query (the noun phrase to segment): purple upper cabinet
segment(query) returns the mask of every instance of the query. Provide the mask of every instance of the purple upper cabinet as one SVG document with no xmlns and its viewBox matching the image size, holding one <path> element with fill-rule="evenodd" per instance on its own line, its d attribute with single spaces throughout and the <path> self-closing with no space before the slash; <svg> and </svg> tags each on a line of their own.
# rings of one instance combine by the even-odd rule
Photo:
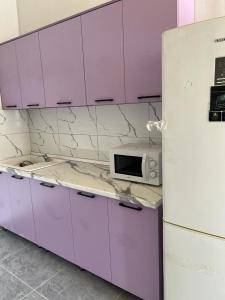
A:
<svg viewBox="0 0 225 300">
<path fill-rule="evenodd" d="M 10 199 L 12 211 L 13 223 L 13 231 L 17 234 L 33 242 L 36 242 L 35 233 L 32 204 L 31 200 L 30 185 L 29 179 L 21 177 L 16 175 L 14 176 L 8 174 L 8 182 L 10 194 Z"/>
<path fill-rule="evenodd" d="M 2 100 L 3 108 L 8 109 L 18 109 L 22 108 L 21 94 L 20 87 L 19 76 L 17 62 L 16 54 L 16 50 L 14 42 L 11 42 L 0 46 L 0 88 Z"/>
<path fill-rule="evenodd" d="M 124 40 L 125 68 L 126 103 L 134 103 L 140 101 L 149 101 L 155 96 L 161 95 L 161 64 L 162 32 L 169 29 L 177 26 L 177 1 L 175 0 L 167 1 L 169 0 L 123 0 Z"/>
<path fill-rule="evenodd" d="M 43 80 L 42 71 L 39 42 L 38 33 L 35 33 L 19 39 L 15 41 L 17 56 L 18 66 L 20 79 L 22 102 L 24 108 L 35 107 L 45 107 L 45 102 Z"/>
<path fill-rule="evenodd" d="M 177 2 L 178 8 L 178 26 L 182 26 L 196 22 L 195 21 L 195 0 L 178 0 L 178 4 Z"/>
<path fill-rule="evenodd" d="M 159 300 L 161 296 L 161 290 L 160 286 L 162 282 L 160 279 L 160 256 L 161 250 L 159 244 L 162 237 L 160 234 L 159 216 L 160 216 L 159 210 L 155 210 L 146 208 L 142 208 L 142 210 L 135 210 L 131 205 L 130 207 L 122 206 L 116 200 L 111 200 L 109 203 L 109 220 L 110 242 L 111 263 L 112 277 L 112 282 L 116 285 L 146 300 Z"/>
<path fill-rule="evenodd" d="M 60 256 L 74 263 L 74 256 L 73 239 L 71 218 L 71 214 L 69 194 L 69 189 L 33 180 L 31 180 L 31 188 L 35 222 L 37 238 L 37 243 L 43 247 Z"/>
<path fill-rule="evenodd" d="M 10 201 L 8 185 L 7 177 L 8 179 L 8 174 L 0 172 L 0 189 L 1 193 L 0 200 L 0 226 L 1 226 L 9 230 L 13 231 L 12 216 Z"/>
<path fill-rule="evenodd" d="M 48 28 L 40 31 L 39 35 L 43 68 L 44 84 L 45 88 L 46 104 L 47 107 L 68 106 L 79 106 L 86 105 L 86 103 L 83 57 L 82 43 L 81 24 L 80 16 L 73 19 Z"/>
<path fill-rule="evenodd" d="M 109 241 L 108 220 L 108 215 L 107 211 L 108 203 L 108 199 L 98 196 L 78 192 L 74 190 L 71 190 L 71 196 L 72 218 L 74 236 L 75 246 L 75 260 L 76 264 L 89 271 L 111 282 L 110 259 Z"/>
<path fill-rule="evenodd" d="M 84 50 L 86 86 L 87 90 L 87 104 L 90 105 L 102 104 L 121 103 L 125 103 L 124 76 L 123 42 L 122 13 L 122 2 L 118 2 L 86 14 L 81 17 L 82 23 Z"/>
</svg>

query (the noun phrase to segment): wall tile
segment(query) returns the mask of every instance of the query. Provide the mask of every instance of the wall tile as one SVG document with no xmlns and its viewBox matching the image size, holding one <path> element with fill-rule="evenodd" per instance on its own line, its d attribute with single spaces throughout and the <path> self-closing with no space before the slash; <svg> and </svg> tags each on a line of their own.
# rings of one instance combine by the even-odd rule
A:
<svg viewBox="0 0 225 300">
<path fill-rule="evenodd" d="M 98 159 L 106 161 L 109 159 L 109 150 L 113 147 L 127 143 L 131 143 L 148 142 L 154 144 L 161 144 L 161 133 L 154 129 L 150 134 L 145 127 L 149 119 L 156 121 L 161 119 L 162 109 L 161 102 L 116 105 L 89 107 L 82 107 L 50 109 L 29 110 L 29 122 L 31 134 L 31 143 L 32 151 L 44 153 L 55 154 L 80 158 L 94 159 Z"/>
<path fill-rule="evenodd" d="M 30 132 L 39 132 L 54 133 L 58 133 L 57 119 L 56 108 L 47 108 L 45 109 L 30 109 L 29 108 L 28 113 Z"/>
<path fill-rule="evenodd" d="M 96 112 L 95 107 L 77 107 L 73 108 L 61 108 L 57 109 L 58 124 L 59 132 L 59 133 L 76 134 L 93 135 L 97 136 L 97 127 Z"/>
<path fill-rule="evenodd" d="M 113 136 L 117 136 L 124 137 L 122 136 L 137 137 L 148 137 L 149 133 L 146 128 L 146 125 L 149 119 L 149 109 L 147 103 L 143 103 L 141 104 L 130 104 L 118 105 L 98 106 L 96 107 L 98 128 L 98 135 Z"/>
<path fill-rule="evenodd" d="M 28 120 L 28 116 L 26 111 L 20 110 L 0 110 L 0 135 L 8 134 L 23 133 L 28 133 L 29 131 Z"/>
<path fill-rule="evenodd" d="M 148 137 L 144 138 L 138 138 L 120 137 L 101 136 L 98 137 L 99 153 L 99 160 L 106 161 L 110 160 L 109 159 L 109 151 L 114 147 L 129 143 L 150 143 L 150 141 Z"/>
<path fill-rule="evenodd" d="M 73 157 L 91 159 L 97 160 L 98 158 L 98 151 L 97 136 L 81 135 L 63 134 L 59 134 L 60 140 L 60 146 L 61 154 L 65 156 L 69 156 Z"/>
<path fill-rule="evenodd" d="M 153 103 L 149 103 L 149 106 L 150 116 L 149 120 L 154 121 L 160 121 L 162 118 L 162 103 L 160 102 L 157 102 Z M 152 140 L 153 141 L 157 143 L 161 143 L 162 136 L 161 132 L 159 132 L 156 128 L 152 128 L 154 129 L 150 132 L 150 137 Z"/>
<path fill-rule="evenodd" d="M 0 151 L 0 158 L 1 160 L 7 158 L 24 155 L 26 155 L 30 153 L 31 146 L 30 145 L 30 138 L 29 133 L 18 133 L 20 134 L 16 134 L 4 135 L 0 136 L 0 146 L 1 144 Z"/>
<path fill-rule="evenodd" d="M 30 133 L 31 143 L 31 151 L 41 153 L 46 153 L 51 154 L 60 155 L 59 138 L 58 134 L 41 132 L 32 132 Z"/>
</svg>

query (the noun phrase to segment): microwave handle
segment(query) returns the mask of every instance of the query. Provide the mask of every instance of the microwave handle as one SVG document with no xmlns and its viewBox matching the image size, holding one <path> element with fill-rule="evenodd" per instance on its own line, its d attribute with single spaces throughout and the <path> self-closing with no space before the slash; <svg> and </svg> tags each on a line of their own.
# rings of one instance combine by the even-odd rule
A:
<svg viewBox="0 0 225 300">
<path fill-rule="evenodd" d="M 146 176 L 146 168 L 147 154 L 145 154 L 143 155 L 142 164 L 142 170 L 143 178 L 147 177 Z"/>
</svg>

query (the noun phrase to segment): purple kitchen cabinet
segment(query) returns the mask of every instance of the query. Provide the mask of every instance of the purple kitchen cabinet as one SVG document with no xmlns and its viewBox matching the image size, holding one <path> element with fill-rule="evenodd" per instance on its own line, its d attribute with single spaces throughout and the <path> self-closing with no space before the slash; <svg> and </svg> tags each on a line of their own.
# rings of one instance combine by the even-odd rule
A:
<svg viewBox="0 0 225 300">
<path fill-rule="evenodd" d="M 126 103 L 134 103 L 140 101 L 148 101 L 157 96 L 161 95 L 161 81 L 162 83 L 161 72 L 162 65 L 161 61 L 162 35 L 164 31 L 177 26 L 177 1 L 173 0 L 169 1 L 165 0 L 123 0 L 124 41 L 125 71 Z"/>
<path fill-rule="evenodd" d="M 31 184 L 31 189 L 35 223 L 37 238 L 37 243 L 43 247 L 60 256 L 74 263 L 74 252 L 73 239 L 71 217 L 71 211 L 69 195 L 69 189 L 38 181 L 32 179 Z"/>
<path fill-rule="evenodd" d="M 74 236 L 75 246 L 75 258 L 76 264 L 106 280 L 111 281 L 110 260 L 109 239 L 108 216 L 108 199 L 103 197 L 76 191 L 71 189 L 71 196 L 72 218 Z"/>
<path fill-rule="evenodd" d="M 87 105 L 122 103 L 125 102 L 124 77 L 123 41 L 122 12 L 122 2 L 118 2 L 86 14 L 81 17 L 82 24 L 84 51 L 85 71 L 87 94 Z"/>
<path fill-rule="evenodd" d="M 44 87 L 43 82 L 42 69 L 40 53 L 39 40 L 38 33 L 34 33 L 16 40 L 15 42 L 20 80 L 21 89 L 22 103 L 24 108 L 35 107 L 45 107 Z"/>
<path fill-rule="evenodd" d="M 0 200 L 0 226 L 5 228 L 11 231 L 13 231 L 12 217 L 12 213 L 11 209 L 9 192 L 8 183 L 8 174 L 0 172 L 0 189 L 1 193 Z"/>
<path fill-rule="evenodd" d="M 41 53 L 42 60 L 44 81 L 46 101 L 46 107 L 69 106 L 81 106 L 86 104 L 84 73 L 83 56 L 82 44 L 81 23 L 80 16 L 40 31 L 39 33 Z"/>
<path fill-rule="evenodd" d="M 8 173 L 8 182 L 10 194 L 10 199 L 12 211 L 13 223 L 13 231 L 17 234 L 33 242 L 36 242 L 34 223 L 33 213 L 33 209 L 31 199 L 30 187 L 30 183 L 29 179 L 18 176 L 17 175 L 13 176 Z"/>
<path fill-rule="evenodd" d="M 110 245 L 112 278 L 112 282 L 116 285 L 146 300 L 159 300 L 162 292 L 161 287 L 162 282 L 161 277 L 162 276 L 160 259 L 161 257 L 161 241 L 162 237 L 161 230 L 161 214 L 160 209 L 139 208 L 143 210 L 136 210 L 129 204 L 123 204 L 113 200 L 112 199 L 109 203 L 109 219 Z"/>
<path fill-rule="evenodd" d="M 178 0 L 177 4 L 178 6 L 178 26 L 182 26 L 196 22 L 195 21 L 195 0 Z"/>
<path fill-rule="evenodd" d="M 11 42 L 0 46 L 0 88 L 2 100 L 3 108 L 8 109 L 17 109 L 22 108 L 21 94 L 19 78 L 18 67 L 17 63 L 15 43 Z"/>
</svg>

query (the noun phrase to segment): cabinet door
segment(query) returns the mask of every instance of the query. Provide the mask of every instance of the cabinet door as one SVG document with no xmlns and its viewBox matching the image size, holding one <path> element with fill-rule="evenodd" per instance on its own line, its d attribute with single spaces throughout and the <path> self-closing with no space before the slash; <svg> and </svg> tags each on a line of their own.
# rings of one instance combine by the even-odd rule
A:
<svg viewBox="0 0 225 300">
<path fill-rule="evenodd" d="M 9 230 L 13 231 L 12 219 L 12 215 L 10 201 L 9 193 L 8 182 L 7 177 L 8 179 L 8 174 L 0 172 L 0 189 L 1 193 L 0 200 L 0 226 L 1 226 Z"/>
<path fill-rule="evenodd" d="M 126 101 L 129 103 L 141 101 L 147 101 L 155 96 L 161 95 L 161 63 L 162 33 L 164 31 L 177 26 L 177 1 L 175 0 L 170 1 L 164 0 L 123 0 L 124 10 L 123 8 L 124 32 L 124 43 L 125 65 L 125 73 Z"/>
<path fill-rule="evenodd" d="M 20 79 L 21 90 L 22 102 L 24 108 L 33 107 L 45 107 L 44 89 L 43 82 L 42 70 L 40 52 L 38 33 L 35 33 L 19 39 L 15 41 L 17 56 Z"/>
<path fill-rule="evenodd" d="M 88 105 L 102 103 L 100 104 L 121 103 L 125 102 L 124 79 L 123 39 L 122 16 L 122 2 L 113 4 L 86 14 L 82 16 L 82 24 L 84 48 L 85 67 L 85 71 L 87 94 L 87 101 Z"/>
<path fill-rule="evenodd" d="M 34 224 L 33 211 L 31 199 L 30 187 L 30 183 L 29 179 L 21 177 L 16 175 L 12 176 L 8 174 L 8 181 L 10 193 L 10 198 L 12 210 L 13 222 L 13 231 L 17 234 L 33 242 L 36 242 Z"/>
<path fill-rule="evenodd" d="M 0 46 L 0 88 L 3 107 L 7 109 L 11 109 L 22 108 L 21 95 L 19 79 L 18 68 L 17 64 L 16 51 L 14 42 L 11 42 Z"/>
<path fill-rule="evenodd" d="M 74 257 L 73 240 L 71 218 L 71 212 L 69 196 L 69 189 L 33 180 L 31 183 L 32 199 L 34 211 L 34 216 L 36 229 L 37 239 L 37 243 L 43 247 L 60 256 L 74 263 Z"/>
<path fill-rule="evenodd" d="M 48 107 L 65 106 L 80 106 L 86 104 L 83 57 L 82 44 L 81 24 L 80 17 L 67 21 L 40 31 L 39 35 L 40 39 L 41 54 L 42 58 L 44 82 L 46 99 L 46 104 Z"/>
<path fill-rule="evenodd" d="M 125 204 L 122 206 L 124 204 L 111 200 L 109 203 L 109 220 L 110 242 L 111 263 L 112 277 L 112 282 L 116 285 L 146 300 L 160 300 L 160 261 L 159 232 L 159 214 L 158 210 L 143 208 L 139 210 L 134 209 L 130 204 Z"/>
<path fill-rule="evenodd" d="M 111 282 L 110 261 L 109 241 L 108 220 L 108 215 L 107 211 L 108 203 L 108 199 L 99 196 L 91 195 L 86 193 L 74 191 L 71 190 L 71 196 L 72 218 L 74 236 L 75 246 L 75 254 L 76 264 L 105 279 Z"/>
</svg>

